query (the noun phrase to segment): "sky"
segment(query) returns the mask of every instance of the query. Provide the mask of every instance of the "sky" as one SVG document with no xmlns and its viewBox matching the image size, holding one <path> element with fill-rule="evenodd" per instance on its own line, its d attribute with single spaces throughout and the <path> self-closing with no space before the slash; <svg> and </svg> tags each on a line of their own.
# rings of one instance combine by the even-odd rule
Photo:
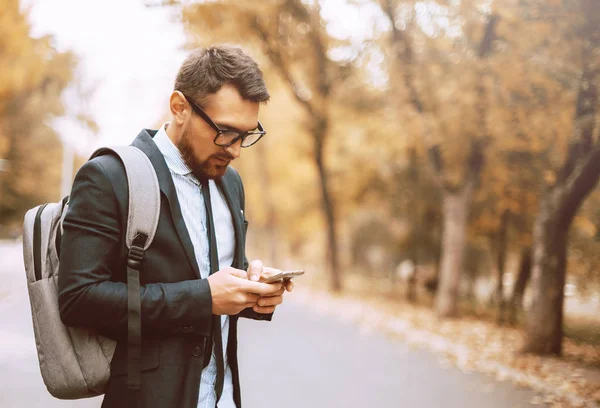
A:
<svg viewBox="0 0 600 408">
<path fill-rule="evenodd" d="M 79 57 L 80 63 L 77 74 L 86 88 L 94 88 L 91 98 L 85 101 L 87 110 L 100 128 L 94 136 L 73 119 L 65 118 L 56 120 L 53 124 L 65 144 L 83 155 L 89 155 L 95 148 L 106 145 L 125 145 L 131 143 L 142 128 L 155 128 L 168 111 L 168 100 L 176 73 L 186 54 L 184 49 L 185 35 L 182 24 L 174 19 L 170 8 L 144 6 L 144 0 L 22 0 L 22 7 L 28 11 L 33 36 L 53 35 L 56 47 L 61 51 L 71 50 Z M 328 28 L 332 34 L 360 42 L 362 37 L 370 28 L 370 21 L 365 16 L 376 12 L 367 8 L 359 10 L 346 5 L 347 0 L 323 0 L 323 15 L 330 23 Z M 68 107 L 73 98 L 66 92 L 65 100 Z"/>
<path fill-rule="evenodd" d="M 24 0 L 21 7 L 29 8 L 29 20 L 32 27 L 32 35 L 36 37 L 49 34 L 54 37 L 56 46 L 60 51 L 71 50 L 77 54 L 80 60 L 78 73 L 85 87 L 93 87 L 95 91 L 86 106 L 99 127 L 98 135 L 93 136 L 73 120 L 61 119 L 53 123 L 62 139 L 83 154 L 87 154 L 100 145 L 128 145 L 137 135 L 142 128 L 155 128 L 168 110 L 168 100 L 177 70 L 186 54 L 183 48 L 185 37 L 181 23 L 173 22 L 169 8 L 146 8 L 141 0 Z"/>
</svg>

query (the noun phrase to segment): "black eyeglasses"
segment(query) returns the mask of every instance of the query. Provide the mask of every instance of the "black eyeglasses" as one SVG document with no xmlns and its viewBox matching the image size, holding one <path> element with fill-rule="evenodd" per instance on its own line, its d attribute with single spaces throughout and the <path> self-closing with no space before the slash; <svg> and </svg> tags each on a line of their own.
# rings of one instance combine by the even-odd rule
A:
<svg viewBox="0 0 600 408">
<path fill-rule="evenodd" d="M 213 141 L 215 145 L 223 147 L 231 146 L 239 140 L 241 139 L 241 147 L 246 148 L 251 146 L 258 142 L 266 133 L 260 122 L 255 130 L 244 132 L 240 132 L 232 130 L 220 129 L 213 121 L 200 107 L 196 102 L 187 96 L 185 94 L 184 96 L 191 106 L 193 111 L 198 115 L 209 125 L 214 129 L 217 133 Z"/>
</svg>

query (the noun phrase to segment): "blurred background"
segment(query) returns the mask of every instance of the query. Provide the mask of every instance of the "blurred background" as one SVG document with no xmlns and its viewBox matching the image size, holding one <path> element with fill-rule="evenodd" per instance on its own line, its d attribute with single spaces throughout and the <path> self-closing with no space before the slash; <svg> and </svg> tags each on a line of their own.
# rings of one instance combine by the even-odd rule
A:
<svg viewBox="0 0 600 408">
<path fill-rule="evenodd" d="M 260 118 L 269 134 L 234 163 L 244 179 L 250 232 L 248 256 L 281 268 L 304 268 L 307 274 L 298 280 L 308 293 L 325 293 L 333 301 L 350 295 L 357 302 L 373 302 L 434 333 L 448 321 L 446 336 L 474 344 L 481 336 L 462 325 L 485 323 L 490 336 L 501 336 L 500 360 L 516 369 L 529 370 L 528 355 L 547 355 L 585 370 L 579 391 L 589 400 L 600 401 L 600 121 L 600 2 L 593 0 L 379 0 L 146 1 L 0 0 L 0 237 L 18 241 L 25 211 L 68 194 L 75 172 L 94 149 L 102 145 L 129 144 L 142 128 L 156 128 L 168 118 L 168 102 L 176 71 L 190 49 L 222 42 L 240 44 L 259 61 L 271 93 L 271 101 L 261 108 Z"/>
</svg>

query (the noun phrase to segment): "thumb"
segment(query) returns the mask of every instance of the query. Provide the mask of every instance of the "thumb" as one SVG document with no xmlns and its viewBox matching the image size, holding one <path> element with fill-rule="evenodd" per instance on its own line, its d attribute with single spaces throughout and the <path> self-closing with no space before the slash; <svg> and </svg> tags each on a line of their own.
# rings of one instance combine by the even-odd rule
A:
<svg viewBox="0 0 600 408">
<path fill-rule="evenodd" d="M 263 265 L 262 261 L 258 260 L 255 260 L 250 263 L 248 270 L 248 278 L 252 281 L 259 281 L 263 271 Z"/>
</svg>

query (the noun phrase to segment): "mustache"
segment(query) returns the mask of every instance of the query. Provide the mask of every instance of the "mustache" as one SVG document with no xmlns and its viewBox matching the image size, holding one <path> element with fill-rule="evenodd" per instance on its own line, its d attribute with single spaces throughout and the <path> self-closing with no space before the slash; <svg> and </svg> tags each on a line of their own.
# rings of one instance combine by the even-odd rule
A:
<svg viewBox="0 0 600 408">
<path fill-rule="evenodd" d="M 233 161 L 234 159 L 234 157 L 229 154 L 218 154 L 211 156 L 217 158 L 218 158 L 222 160 L 229 161 Z"/>
</svg>

